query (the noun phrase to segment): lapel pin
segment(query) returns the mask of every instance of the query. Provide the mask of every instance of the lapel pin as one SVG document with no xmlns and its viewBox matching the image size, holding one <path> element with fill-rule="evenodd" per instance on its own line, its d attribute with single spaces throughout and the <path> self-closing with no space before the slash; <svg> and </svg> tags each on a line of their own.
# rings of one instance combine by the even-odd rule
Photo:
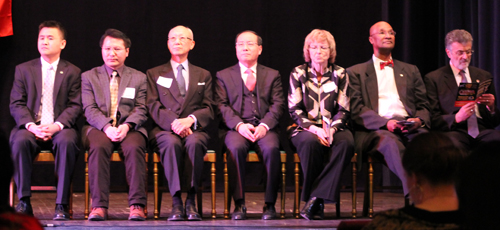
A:
<svg viewBox="0 0 500 230">
<path fill-rule="evenodd" d="M 478 79 L 476 79 L 476 83 L 480 83 L 480 80 Z"/>
<path fill-rule="evenodd" d="M 63 71 L 60 71 L 60 74 L 63 74 Z"/>
<path fill-rule="evenodd" d="M 403 74 L 400 74 L 400 77 L 403 77 Z"/>
</svg>

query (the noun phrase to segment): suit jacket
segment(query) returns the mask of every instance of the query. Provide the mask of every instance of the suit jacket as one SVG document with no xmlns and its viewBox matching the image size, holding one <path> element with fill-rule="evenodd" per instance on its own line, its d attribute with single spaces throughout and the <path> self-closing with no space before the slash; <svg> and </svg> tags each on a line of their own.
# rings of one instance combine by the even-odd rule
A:
<svg viewBox="0 0 500 230">
<path fill-rule="evenodd" d="M 84 134 L 88 134 L 91 128 L 95 128 L 102 131 L 105 126 L 112 123 L 112 119 L 109 114 L 111 102 L 110 91 L 110 77 L 107 73 L 104 65 L 87 71 L 82 74 L 82 100 L 84 112 L 89 125 L 84 127 Z M 146 75 L 138 70 L 125 66 L 122 73 L 118 91 L 117 127 L 119 124 L 130 123 L 135 124 L 134 129 L 142 133 L 147 137 L 146 129 L 141 125 L 147 120 L 146 98 L 147 86 Z"/>
<path fill-rule="evenodd" d="M 277 128 L 284 109 L 284 101 L 281 78 L 278 71 L 258 64 L 257 68 L 256 85 L 254 90 L 257 96 L 257 100 L 258 112 L 261 118 L 260 122 L 265 124 L 271 129 Z M 239 64 L 233 66 L 217 72 L 216 100 L 223 119 L 228 129 L 235 130 L 237 123 L 244 122 L 241 116 L 242 110 L 241 106 L 243 101 L 243 87 L 245 87 L 241 74 Z"/>
<path fill-rule="evenodd" d="M 467 131 L 467 122 L 465 121 L 459 124 L 455 123 L 455 114 L 459 111 L 460 107 L 455 107 L 454 105 L 457 95 L 458 87 L 451 67 L 447 65 L 425 75 L 424 80 L 431 109 L 432 129 L 443 131 L 458 130 L 463 130 Z M 482 119 L 478 119 L 478 125 L 480 130 L 487 129 L 493 129 L 500 124 L 500 111 L 497 106 L 495 109 L 496 114 L 492 115 L 485 105 L 478 104 L 479 111 Z M 481 82 L 488 79 L 492 79 L 492 75 L 488 72 L 475 67 L 469 66 L 469 72 L 472 82 Z M 489 86 L 487 93 L 495 95 L 494 83 Z"/>
<path fill-rule="evenodd" d="M 42 69 L 41 60 L 39 58 L 26 62 L 16 66 L 15 77 L 10 97 L 10 112 L 16 123 L 15 129 L 24 128 L 26 123 L 33 122 L 37 120 L 41 102 L 42 86 Z M 82 111 L 81 96 L 81 80 L 80 76 L 81 72 L 79 68 L 67 61 L 60 59 L 56 72 L 54 82 L 53 100 L 54 116 L 54 122 L 57 121 L 63 124 L 65 128 L 75 128 L 75 124 Z"/>
<path fill-rule="evenodd" d="M 317 91 L 318 87 L 311 78 L 315 78 L 308 64 L 304 64 L 294 68 L 290 75 L 290 88 L 288 96 L 288 103 L 290 115 L 297 127 L 291 135 L 293 136 L 304 128 L 308 128 L 312 125 L 317 123 L 317 120 L 326 117 L 334 129 L 341 130 L 348 128 L 350 116 L 349 100 L 347 93 L 349 79 L 344 68 L 334 64 L 330 65 L 329 70 L 332 76 L 328 77 L 321 77 L 321 85 L 319 88 L 323 89 L 318 97 Z M 320 96 L 321 101 L 317 101 Z M 322 112 L 321 107 L 325 107 Z"/>
<path fill-rule="evenodd" d="M 350 94 L 352 119 L 356 130 L 366 130 L 371 131 L 378 130 L 384 127 L 389 119 L 382 117 L 378 113 L 378 86 L 376 73 L 372 58 L 367 62 L 355 65 L 347 69 L 351 83 Z M 408 115 L 413 118 L 417 117 L 422 119 L 427 127 L 430 127 L 429 104 L 427 98 L 425 86 L 423 80 L 417 67 L 394 59 L 394 73 L 395 81 L 400 99 L 403 104 Z"/>
<path fill-rule="evenodd" d="M 206 70 L 189 63 L 189 85 L 185 97 L 180 96 L 179 88 L 170 62 L 167 63 L 147 70 L 148 86 L 147 104 L 150 115 L 154 121 L 162 130 L 171 131 L 171 124 L 175 119 L 184 118 L 192 114 L 197 118 L 197 130 L 201 130 L 205 127 L 207 127 L 214 117 L 213 107 L 212 80 L 211 74 Z M 169 79 L 170 85 L 162 83 L 163 79 Z"/>
</svg>

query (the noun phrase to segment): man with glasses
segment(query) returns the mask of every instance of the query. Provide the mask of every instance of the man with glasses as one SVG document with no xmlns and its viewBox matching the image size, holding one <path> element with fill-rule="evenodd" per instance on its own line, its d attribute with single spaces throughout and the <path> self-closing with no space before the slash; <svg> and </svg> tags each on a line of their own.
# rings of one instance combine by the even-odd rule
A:
<svg viewBox="0 0 500 230">
<path fill-rule="evenodd" d="M 144 208 L 147 204 L 146 197 L 146 165 L 145 158 L 147 135 L 146 129 L 142 125 L 147 120 L 146 97 L 147 83 L 145 74 L 125 65 L 125 61 L 129 54 L 131 40 L 121 31 L 114 29 L 107 29 L 101 38 L 100 43 L 104 65 L 88 70 L 82 74 L 82 102 L 85 115 L 88 123 L 83 129 L 85 147 L 89 149 L 89 181 L 92 200 L 92 210 L 87 220 L 92 221 L 102 221 L 107 219 L 109 203 L 110 169 L 110 159 L 114 150 L 118 150 L 124 159 L 127 181 L 129 185 L 129 191 L 128 204 L 130 208 L 129 220 L 141 221 L 146 219 Z"/>
<path fill-rule="evenodd" d="M 280 178 L 280 153 L 279 149 L 278 126 L 284 107 L 284 100 L 281 79 L 278 71 L 264 66 L 257 63 L 258 58 L 262 51 L 262 38 L 252 31 L 244 31 L 236 36 L 236 53 L 239 63 L 231 67 L 222 70 L 217 73 L 216 98 L 227 132 L 225 139 L 225 144 L 227 148 L 227 160 L 229 179 L 229 184 L 235 203 L 235 207 L 232 217 L 233 221 L 246 219 L 246 212 L 244 188 L 245 184 L 245 166 L 247 154 L 250 149 L 255 149 L 262 156 L 267 172 L 267 180 L 265 196 L 265 203 L 262 219 L 266 220 L 275 219 L 276 215 L 275 205 Z"/>
<path fill-rule="evenodd" d="M 391 171 L 399 177 L 403 185 L 404 195 L 408 194 L 409 190 L 406 185 L 405 175 L 401 160 L 401 156 L 405 150 L 405 146 L 414 136 L 426 131 L 430 124 L 429 109 L 425 87 L 419 71 L 416 66 L 392 59 L 391 52 L 395 44 L 395 33 L 388 22 L 381 21 L 373 25 L 370 29 L 369 41 L 372 45 L 374 53 L 371 60 L 364 63 L 358 64 L 347 69 L 351 82 L 350 96 L 351 114 L 355 131 L 355 149 L 358 154 L 372 154 L 376 157 L 382 157 Z"/>
<path fill-rule="evenodd" d="M 473 52 L 472 47 L 473 39 L 470 33 L 464 30 L 457 29 L 448 33 L 445 38 L 446 53 L 450 59 L 449 65 L 447 65 L 427 74 L 424 79 L 431 108 L 432 129 L 443 131 L 448 131 L 447 133 L 456 144 L 467 151 L 472 149 L 483 143 L 493 141 L 500 141 L 500 131 L 493 129 L 500 124 L 500 112 L 495 103 L 495 91 L 493 82 L 491 82 L 486 92 L 480 96 L 474 101 L 459 107 L 454 104 L 457 97 L 458 86 L 462 83 L 481 83 L 485 81 L 493 79 L 492 75 L 488 72 L 472 66 L 469 66 Z"/>
<path fill-rule="evenodd" d="M 169 31 L 168 38 L 168 48 L 171 54 L 171 61 L 147 71 L 148 81 L 148 89 L 147 104 L 151 118 L 156 123 L 150 134 L 150 140 L 154 150 L 159 152 L 169 186 L 169 190 L 172 196 L 172 210 L 168 218 L 169 221 L 190 220 L 201 220 L 201 216 L 196 209 L 195 202 L 195 195 L 201 184 L 203 164 L 203 160 L 210 137 L 205 129 L 213 119 L 212 80 L 211 74 L 206 70 L 191 64 L 188 60 L 188 54 L 195 46 L 192 29 L 182 26 L 176 26 Z M 184 175 L 184 165 L 188 166 L 186 177 L 190 182 L 184 207 L 181 197 L 181 175 Z M 188 157 L 188 164 L 183 160 Z"/>
</svg>

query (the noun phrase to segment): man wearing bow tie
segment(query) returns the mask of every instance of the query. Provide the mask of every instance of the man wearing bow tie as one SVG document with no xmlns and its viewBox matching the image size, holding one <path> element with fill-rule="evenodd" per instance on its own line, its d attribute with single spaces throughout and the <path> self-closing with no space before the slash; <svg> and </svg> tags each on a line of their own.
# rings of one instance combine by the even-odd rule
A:
<svg viewBox="0 0 500 230">
<path fill-rule="evenodd" d="M 432 112 L 432 129 L 445 131 L 456 144 L 466 151 L 470 150 L 478 146 L 482 143 L 494 141 L 500 141 L 500 131 L 493 129 L 500 124 L 500 111 L 495 103 L 495 91 L 493 81 L 489 86 L 486 92 L 475 101 L 468 103 L 461 107 L 455 106 L 455 101 L 457 97 L 458 86 L 462 83 L 480 83 L 493 78 L 490 73 L 475 67 L 469 66 L 473 52 L 472 47 L 473 39 L 471 34 L 464 30 L 457 29 L 448 33 L 445 39 L 446 52 L 450 60 L 449 65 L 440 68 L 427 74 L 424 79 Z"/>
<path fill-rule="evenodd" d="M 373 47 L 373 57 L 367 62 L 355 65 L 347 69 L 351 80 L 350 100 L 351 104 L 351 114 L 355 131 L 355 146 L 357 154 L 376 154 L 375 157 L 382 155 L 389 168 L 401 179 L 405 195 L 408 194 L 408 190 L 401 161 L 401 156 L 405 149 L 405 145 L 416 135 L 426 131 L 426 127 L 430 127 L 429 104 L 427 100 L 425 87 L 419 71 L 416 66 L 392 59 L 391 52 L 395 44 L 395 33 L 390 24 L 381 20 L 370 28 L 369 40 Z"/>
<path fill-rule="evenodd" d="M 150 136 L 152 147 L 159 152 L 169 186 L 169 190 L 172 196 L 172 211 L 168 218 L 169 221 L 176 221 L 185 220 L 194 221 L 201 220 L 201 214 L 196 210 L 195 201 L 195 195 L 200 186 L 203 166 L 203 160 L 210 138 L 205 129 L 213 119 L 212 80 L 211 74 L 206 70 L 192 64 L 188 60 L 188 55 L 195 45 L 193 33 L 189 27 L 177 26 L 170 30 L 168 37 L 168 48 L 171 54 L 171 61 L 147 71 L 148 81 L 148 90 L 147 103 L 150 115 L 155 124 Z M 181 197 L 181 181 L 184 172 L 185 158 L 188 162 L 188 172 L 185 176 L 190 182 L 184 207 Z"/>
</svg>

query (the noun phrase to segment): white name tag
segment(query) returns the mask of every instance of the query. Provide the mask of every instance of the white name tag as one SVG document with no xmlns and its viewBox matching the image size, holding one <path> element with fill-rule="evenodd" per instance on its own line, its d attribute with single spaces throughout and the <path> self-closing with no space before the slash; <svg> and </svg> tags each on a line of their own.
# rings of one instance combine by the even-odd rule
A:
<svg viewBox="0 0 500 230">
<path fill-rule="evenodd" d="M 157 84 L 166 88 L 170 88 L 173 80 L 172 78 L 167 78 L 160 76 L 157 81 Z"/>
<path fill-rule="evenodd" d="M 205 82 L 198 82 L 198 85 L 205 85 Z"/>
<path fill-rule="evenodd" d="M 328 83 L 323 85 L 323 89 L 325 93 L 328 93 L 333 91 L 336 90 L 337 87 L 335 83 L 334 82 L 330 82 Z"/>
<path fill-rule="evenodd" d="M 135 88 L 127 87 L 124 92 L 122 96 L 123 98 L 134 99 L 135 97 Z"/>
</svg>

